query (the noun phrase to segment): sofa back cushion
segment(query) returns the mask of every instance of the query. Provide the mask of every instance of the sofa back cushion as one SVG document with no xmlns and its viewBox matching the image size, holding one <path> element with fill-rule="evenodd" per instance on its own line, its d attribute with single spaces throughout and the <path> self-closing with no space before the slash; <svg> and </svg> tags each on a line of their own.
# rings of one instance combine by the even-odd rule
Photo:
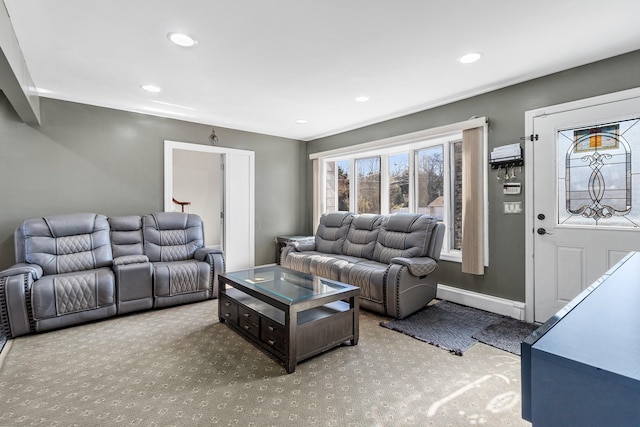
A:
<svg viewBox="0 0 640 427">
<path fill-rule="evenodd" d="M 407 213 L 396 213 L 385 217 L 381 225 L 373 256 L 373 260 L 384 263 L 390 263 L 391 259 L 395 257 L 419 257 L 427 255 L 432 234 L 437 222 L 435 218 L 426 215 Z"/>
<path fill-rule="evenodd" d="M 71 213 L 26 220 L 16 229 L 15 237 L 16 262 L 25 262 L 39 265 L 45 275 L 67 273 L 111 266 L 112 262 L 112 253 L 109 236 L 109 225 L 106 216 L 90 213 Z"/>
<path fill-rule="evenodd" d="M 372 259 L 379 233 L 379 229 L 384 216 L 372 214 L 363 214 L 354 216 L 344 243 L 343 250 L 343 254 L 356 257 Z"/>
<path fill-rule="evenodd" d="M 144 251 L 151 262 L 168 262 L 192 259 L 196 250 L 204 245 L 204 237 L 202 221 L 198 215 L 179 212 L 162 212 L 143 216 Z"/>
<path fill-rule="evenodd" d="M 342 254 L 344 243 L 353 219 L 353 214 L 349 212 L 335 212 L 333 213 L 326 213 L 321 216 L 319 225 L 315 235 L 316 250 L 320 252 L 332 254 Z"/>
<path fill-rule="evenodd" d="M 142 217 L 137 215 L 128 216 L 110 217 L 108 220 L 110 227 L 110 234 L 113 257 L 115 258 L 123 256 L 140 255 L 144 255 L 143 244 Z"/>
</svg>

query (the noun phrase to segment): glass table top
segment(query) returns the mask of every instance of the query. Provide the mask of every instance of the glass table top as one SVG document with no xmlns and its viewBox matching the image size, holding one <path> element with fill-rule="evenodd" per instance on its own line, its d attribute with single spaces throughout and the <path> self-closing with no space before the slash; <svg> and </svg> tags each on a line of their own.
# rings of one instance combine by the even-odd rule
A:
<svg viewBox="0 0 640 427">
<path fill-rule="evenodd" d="M 279 266 L 268 266 L 264 267 L 225 273 L 226 276 L 246 286 L 268 295 L 279 297 L 290 303 L 297 303 L 314 297 L 352 289 L 353 286 L 283 268 Z"/>
</svg>

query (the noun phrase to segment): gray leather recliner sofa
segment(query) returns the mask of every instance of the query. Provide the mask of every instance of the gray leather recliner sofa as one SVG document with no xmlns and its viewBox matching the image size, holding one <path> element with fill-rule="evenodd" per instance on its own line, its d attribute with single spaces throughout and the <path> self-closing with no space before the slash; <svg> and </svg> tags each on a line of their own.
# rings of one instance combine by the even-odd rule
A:
<svg viewBox="0 0 640 427">
<path fill-rule="evenodd" d="M 436 296 L 437 286 L 436 273 L 444 236 L 445 226 L 432 217 L 420 214 L 400 213 L 385 215 L 364 214 L 358 215 L 348 212 L 323 214 L 313 241 L 288 243 L 281 251 L 281 262 L 284 267 L 336 280 L 360 287 L 360 306 L 371 311 L 401 319 L 421 309 Z"/>
<path fill-rule="evenodd" d="M 217 297 L 217 274 L 224 271 L 223 251 L 216 247 L 205 247 L 202 221 L 196 214 L 176 213 L 154 213 L 155 224 L 149 225 L 149 233 L 144 233 L 143 218 L 139 216 L 113 217 L 90 213 L 65 214 L 26 220 L 18 227 L 14 235 L 15 241 L 16 264 L 0 273 L 0 332 L 10 338 L 34 332 L 41 332 L 139 310 L 203 300 Z"/>
</svg>

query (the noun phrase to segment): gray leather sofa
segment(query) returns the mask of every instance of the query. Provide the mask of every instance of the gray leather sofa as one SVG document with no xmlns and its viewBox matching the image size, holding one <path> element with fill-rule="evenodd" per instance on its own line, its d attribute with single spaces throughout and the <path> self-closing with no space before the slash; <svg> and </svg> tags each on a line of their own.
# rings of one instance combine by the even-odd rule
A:
<svg viewBox="0 0 640 427">
<path fill-rule="evenodd" d="M 336 280 L 360 287 L 360 306 L 371 311 L 401 319 L 421 309 L 436 296 L 437 286 L 436 273 L 445 230 L 445 226 L 430 216 L 417 214 L 401 213 L 386 215 L 361 214 L 357 215 L 347 212 L 322 214 L 314 241 L 289 243 L 281 251 L 281 264 L 287 268 Z"/>
<path fill-rule="evenodd" d="M 88 213 L 73 213 L 26 220 L 15 231 L 16 264 L 0 273 L 0 332 L 10 338 L 34 332 L 40 332 L 146 309 L 203 300 L 217 296 L 217 274 L 224 271 L 223 251 L 216 247 L 205 247 L 202 221 L 197 215 L 184 213 L 159 213 L 143 217 L 133 216 L 108 218 L 103 215 Z"/>
</svg>

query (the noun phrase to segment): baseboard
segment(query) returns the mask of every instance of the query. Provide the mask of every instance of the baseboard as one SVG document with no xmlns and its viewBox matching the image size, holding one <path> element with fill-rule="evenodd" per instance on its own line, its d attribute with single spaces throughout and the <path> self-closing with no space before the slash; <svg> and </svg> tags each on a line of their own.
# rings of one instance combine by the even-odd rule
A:
<svg viewBox="0 0 640 427">
<path fill-rule="evenodd" d="M 453 287 L 446 285 L 438 284 L 437 294 L 437 298 L 467 306 L 491 312 L 520 320 L 525 320 L 525 304 L 522 302 L 514 301 Z"/>
</svg>

